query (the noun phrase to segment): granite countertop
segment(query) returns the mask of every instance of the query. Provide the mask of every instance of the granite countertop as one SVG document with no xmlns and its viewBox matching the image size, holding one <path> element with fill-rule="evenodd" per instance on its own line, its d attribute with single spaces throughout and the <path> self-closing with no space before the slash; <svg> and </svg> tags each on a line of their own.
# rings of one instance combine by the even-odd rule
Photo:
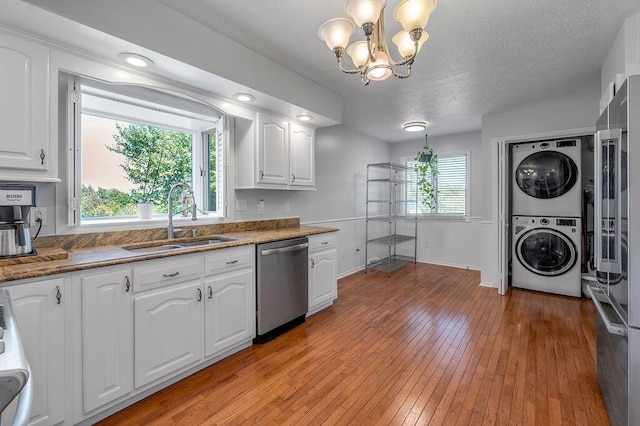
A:
<svg viewBox="0 0 640 426">
<path fill-rule="evenodd" d="M 196 239 L 207 239 L 215 235 L 233 238 L 236 240 L 217 244 L 198 246 L 158 252 L 132 252 L 122 247 L 129 247 L 157 245 L 187 241 L 194 239 L 156 240 L 138 241 L 132 244 L 102 245 L 91 247 L 83 246 L 75 247 L 65 250 L 66 258 L 49 257 L 50 260 L 8 265 L 0 267 L 0 283 L 5 282 L 102 267 L 202 252 L 220 249 L 275 241 L 338 231 L 336 228 L 308 226 L 291 226 L 282 228 L 266 229 L 260 229 L 202 235 Z"/>
</svg>

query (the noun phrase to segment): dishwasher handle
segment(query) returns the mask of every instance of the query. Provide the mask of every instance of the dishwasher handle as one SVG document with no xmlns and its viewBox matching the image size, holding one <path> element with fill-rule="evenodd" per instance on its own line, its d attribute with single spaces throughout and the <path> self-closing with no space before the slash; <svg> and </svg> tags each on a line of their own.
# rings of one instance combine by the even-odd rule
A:
<svg viewBox="0 0 640 426">
<path fill-rule="evenodd" d="M 260 255 L 264 256 L 273 254 L 284 253 L 288 252 L 297 251 L 308 247 L 308 242 L 305 242 L 305 243 L 279 248 L 262 250 Z"/>
<path fill-rule="evenodd" d="M 594 293 L 599 293 L 606 297 L 607 297 L 606 293 L 602 289 L 591 286 L 587 286 L 588 292 L 594 303 L 597 311 L 609 333 L 622 336 L 628 335 L 627 328 L 624 323 L 613 323 L 609 318 L 596 294 Z"/>
</svg>

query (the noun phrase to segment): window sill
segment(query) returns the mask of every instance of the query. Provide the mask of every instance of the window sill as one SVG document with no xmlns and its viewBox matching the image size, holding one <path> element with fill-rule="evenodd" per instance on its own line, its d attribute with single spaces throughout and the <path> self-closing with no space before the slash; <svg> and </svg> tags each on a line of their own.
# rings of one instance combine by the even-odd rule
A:
<svg viewBox="0 0 640 426">
<path fill-rule="evenodd" d="M 150 219 L 140 219 L 134 216 L 116 219 L 112 218 L 85 219 L 78 228 L 70 228 L 72 233 L 88 233 L 108 231 L 113 231 L 143 229 L 162 228 L 166 227 L 168 223 L 168 217 L 165 215 L 155 215 Z M 225 219 L 215 216 L 214 212 L 208 216 L 198 216 L 196 221 L 192 221 L 190 217 L 174 217 L 173 221 L 174 227 L 189 226 L 193 226 L 223 223 Z"/>
<path fill-rule="evenodd" d="M 436 220 L 445 221 L 466 222 L 470 222 L 470 218 L 467 216 L 454 215 L 436 214 L 418 214 L 418 220 Z"/>
</svg>

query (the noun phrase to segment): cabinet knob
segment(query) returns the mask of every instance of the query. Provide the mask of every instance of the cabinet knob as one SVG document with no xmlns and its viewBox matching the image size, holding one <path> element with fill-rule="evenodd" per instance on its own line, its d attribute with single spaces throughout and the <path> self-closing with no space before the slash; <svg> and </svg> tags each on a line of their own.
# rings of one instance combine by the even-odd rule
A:
<svg viewBox="0 0 640 426">
<path fill-rule="evenodd" d="M 227 261 L 226 264 L 228 265 L 232 265 L 238 263 L 238 260 L 234 260 L 232 261 Z"/>
<path fill-rule="evenodd" d="M 292 179 L 292 182 L 295 182 L 296 179 L 295 174 L 292 173 L 291 175 Z"/>
<path fill-rule="evenodd" d="M 56 286 L 56 294 L 57 304 L 61 304 L 61 302 L 62 296 L 61 291 L 59 286 Z"/>
<path fill-rule="evenodd" d="M 315 266 L 315 262 L 314 259 L 310 259 L 311 266 L 312 270 Z"/>
<path fill-rule="evenodd" d="M 263 170 L 260 170 L 259 173 L 259 178 L 261 181 L 264 177 L 264 173 Z"/>
<path fill-rule="evenodd" d="M 208 286 L 208 298 L 211 299 L 212 299 L 213 295 L 213 291 L 211 286 Z"/>
<path fill-rule="evenodd" d="M 202 292 L 200 288 L 198 288 L 197 291 L 197 300 L 200 301 L 202 300 Z"/>
<path fill-rule="evenodd" d="M 131 285 L 130 280 L 128 276 L 125 276 L 125 291 L 127 292 L 131 291 L 130 290 Z"/>
<path fill-rule="evenodd" d="M 40 153 L 41 165 L 44 165 L 44 161 L 46 157 L 46 155 L 44 151 L 44 149 L 41 149 Z"/>
</svg>

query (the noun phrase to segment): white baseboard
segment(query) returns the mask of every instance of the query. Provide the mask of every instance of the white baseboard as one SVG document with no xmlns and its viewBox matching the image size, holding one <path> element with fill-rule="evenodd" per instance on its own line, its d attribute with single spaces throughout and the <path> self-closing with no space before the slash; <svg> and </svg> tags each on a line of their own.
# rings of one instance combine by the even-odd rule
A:
<svg viewBox="0 0 640 426">
<path fill-rule="evenodd" d="M 443 262 L 427 259 L 417 259 L 417 262 L 424 263 L 432 264 L 442 266 L 452 267 L 462 269 L 472 270 L 476 271 L 480 271 L 481 269 L 479 267 L 461 264 L 451 263 L 447 262 Z"/>
<path fill-rule="evenodd" d="M 348 271 L 344 272 L 341 274 L 339 274 L 337 278 L 340 279 L 348 276 L 363 270 L 365 269 L 364 265 L 357 267 Z"/>
<path fill-rule="evenodd" d="M 498 288 L 497 286 L 490 282 L 481 282 L 479 285 L 479 286 L 491 288 Z"/>
</svg>

